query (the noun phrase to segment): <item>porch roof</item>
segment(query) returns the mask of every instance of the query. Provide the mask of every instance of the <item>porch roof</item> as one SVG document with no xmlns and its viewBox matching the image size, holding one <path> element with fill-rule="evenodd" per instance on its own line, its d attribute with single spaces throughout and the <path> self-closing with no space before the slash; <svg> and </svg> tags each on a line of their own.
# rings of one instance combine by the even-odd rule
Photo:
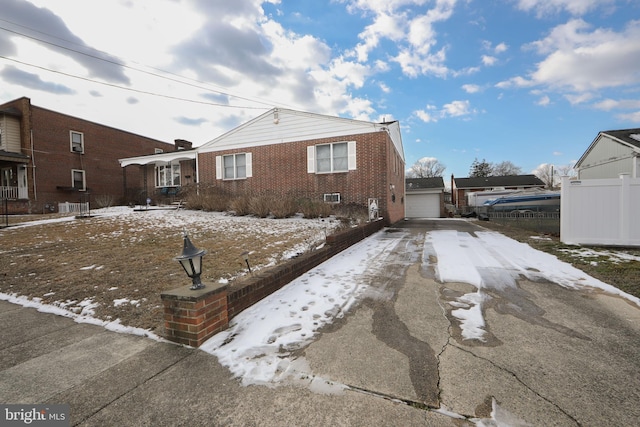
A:
<svg viewBox="0 0 640 427">
<path fill-rule="evenodd" d="M 14 163 L 28 163 L 29 161 L 29 156 L 25 155 L 21 153 L 8 152 L 3 150 L 0 150 L 0 161 L 6 161 Z"/>
<path fill-rule="evenodd" d="M 122 168 L 131 165 L 145 165 L 150 164 L 161 165 L 165 165 L 173 161 L 188 160 L 192 160 L 196 159 L 197 153 L 195 149 L 191 150 L 180 150 L 171 152 L 147 155 L 121 159 L 119 161 Z"/>
</svg>

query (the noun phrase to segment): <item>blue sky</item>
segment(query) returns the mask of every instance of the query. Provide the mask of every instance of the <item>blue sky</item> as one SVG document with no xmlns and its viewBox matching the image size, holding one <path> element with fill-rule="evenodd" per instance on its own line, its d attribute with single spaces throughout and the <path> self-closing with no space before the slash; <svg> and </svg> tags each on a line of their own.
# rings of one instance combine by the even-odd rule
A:
<svg viewBox="0 0 640 427">
<path fill-rule="evenodd" d="M 640 127 L 640 4 L 634 0 L 246 0 L 222 1 L 200 0 L 4 0 L 0 23 L 0 103 L 26 95 L 34 104 L 162 140 L 188 139 L 198 146 L 275 106 L 372 121 L 400 120 L 407 168 L 420 158 L 431 157 L 446 165 L 445 176 L 466 176 L 475 157 L 495 163 L 509 160 L 528 174 L 545 163 L 563 167 L 578 159 L 600 130 Z"/>
</svg>

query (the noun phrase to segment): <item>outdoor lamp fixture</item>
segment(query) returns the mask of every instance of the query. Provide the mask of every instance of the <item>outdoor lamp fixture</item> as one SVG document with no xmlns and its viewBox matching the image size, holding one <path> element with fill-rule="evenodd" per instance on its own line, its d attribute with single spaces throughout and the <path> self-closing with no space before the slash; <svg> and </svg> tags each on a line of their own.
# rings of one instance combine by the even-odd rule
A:
<svg viewBox="0 0 640 427">
<path fill-rule="evenodd" d="M 248 267 L 249 273 L 251 273 L 251 268 L 249 262 L 249 253 L 250 252 L 246 251 L 241 254 L 243 259 Z"/>
<path fill-rule="evenodd" d="M 182 254 L 174 259 L 180 262 L 186 273 L 192 280 L 191 290 L 196 290 L 204 288 L 205 286 L 201 281 L 200 277 L 202 270 L 202 257 L 208 252 L 205 250 L 200 250 L 195 247 L 190 240 L 186 231 L 183 233 L 184 245 Z"/>
</svg>

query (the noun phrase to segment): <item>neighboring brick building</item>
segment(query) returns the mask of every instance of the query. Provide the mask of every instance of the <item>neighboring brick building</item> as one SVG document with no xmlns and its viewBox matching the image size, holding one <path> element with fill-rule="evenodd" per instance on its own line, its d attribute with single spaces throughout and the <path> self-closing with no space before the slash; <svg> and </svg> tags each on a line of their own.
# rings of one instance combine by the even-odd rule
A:
<svg viewBox="0 0 640 427">
<path fill-rule="evenodd" d="M 298 197 L 307 197 L 332 203 L 367 205 L 369 198 L 378 199 L 379 212 L 390 224 L 403 219 L 405 214 L 404 185 L 404 157 L 399 122 L 375 123 L 276 108 L 214 139 L 191 152 L 170 159 L 168 154 L 120 160 L 123 167 L 134 164 L 147 165 L 155 163 L 157 167 L 167 167 L 168 161 L 179 170 L 184 169 L 185 158 L 197 157 L 196 182 L 202 185 L 214 185 L 234 194 L 265 191 Z M 181 179 L 187 178 L 183 171 Z"/>
<path fill-rule="evenodd" d="M 137 183 L 141 180 L 136 171 L 131 172 L 132 176 L 125 176 L 118 162 L 119 158 L 149 154 L 162 151 L 174 151 L 174 145 L 60 113 L 32 105 L 29 98 L 23 97 L 0 105 L 0 169 L 2 180 L 0 184 L 0 198 L 10 199 L 9 213 L 35 213 L 56 210 L 59 202 L 76 202 L 89 200 L 94 204 L 97 197 L 119 203 L 124 202 L 125 180 Z"/>
</svg>

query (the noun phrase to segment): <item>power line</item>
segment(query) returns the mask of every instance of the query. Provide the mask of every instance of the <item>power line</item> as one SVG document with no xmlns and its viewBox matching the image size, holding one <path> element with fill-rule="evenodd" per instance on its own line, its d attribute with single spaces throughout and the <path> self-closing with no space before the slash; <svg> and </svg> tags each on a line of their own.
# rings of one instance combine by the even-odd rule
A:
<svg viewBox="0 0 640 427">
<path fill-rule="evenodd" d="M 260 107 L 238 106 L 227 104 L 214 103 L 183 98 L 135 89 L 114 84 L 100 81 L 60 71 L 54 70 L 41 66 L 0 55 L 0 58 L 17 63 L 50 72 L 102 85 L 142 94 L 149 95 L 198 104 L 223 107 L 245 109 L 267 109 L 264 107 Z"/>
<path fill-rule="evenodd" d="M 200 84 L 211 84 L 194 79 L 187 78 L 171 72 L 141 64 L 146 67 L 167 74 L 181 78 L 179 79 L 168 77 L 130 66 L 122 62 L 119 62 L 94 55 L 51 42 L 10 29 L 1 26 L 0 29 L 38 42 L 46 44 L 118 66 L 129 69 L 163 79 L 186 85 L 192 87 L 247 101 L 266 105 L 272 107 L 275 103 L 248 98 L 223 91 L 201 86 L 183 80 L 190 80 Z M 23 28 L 76 45 L 88 48 L 101 54 L 116 58 L 114 55 L 86 46 L 25 26 L 0 18 L 0 21 L 6 22 Z M 124 87 L 113 84 L 109 84 L 82 77 L 67 74 L 32 64 L 24 63 L 22 64 L 61 74 L 62 74 L 88 81 L 126 90 L 138 91 Z M 246 108 L 261 109 L 261 107 L 237 107 L 232 105 L 211 103 L 189 100 L 182 98 L 174 97 L 151 93 L 148 94 L 209 105 L 226 106 L 233 108 Z M 4 59 L 12 60 L 11 59 L 0 55 Z M 14 62 L 22 63 L 21 61 L 13 60 Z M 146 93 L 142 91 L 137 92 Z"/>
</svg>

